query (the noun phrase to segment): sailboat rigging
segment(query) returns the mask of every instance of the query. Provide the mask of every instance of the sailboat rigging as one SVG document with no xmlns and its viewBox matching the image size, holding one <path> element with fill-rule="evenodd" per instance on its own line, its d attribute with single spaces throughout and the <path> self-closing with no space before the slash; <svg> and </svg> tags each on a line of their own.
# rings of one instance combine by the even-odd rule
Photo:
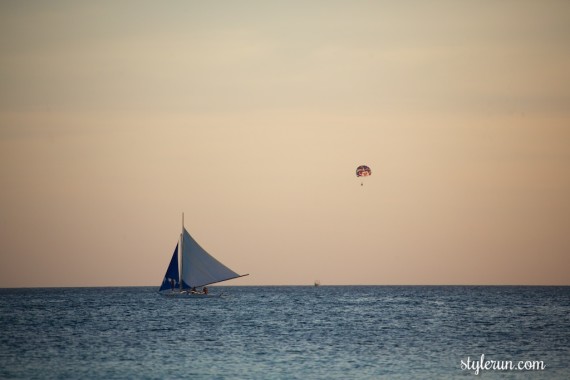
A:
<svg viewBox="0 0 570 380">
<path fill-rule="evenodd" d="M 211 255 L 199 245 L 184 227 L 184 214 L 182 217 L 182 230 L 179 241 L 174 251 L 161 285 L 158 292 L 163 295 L 172 296 L 183 295 L 181 296 L 211 297 L 216 295 L 208 294 L 206 286 L 208 285 L 246 276 L 249 274 L 240 275 L 223 264 Z"/>
</svg>

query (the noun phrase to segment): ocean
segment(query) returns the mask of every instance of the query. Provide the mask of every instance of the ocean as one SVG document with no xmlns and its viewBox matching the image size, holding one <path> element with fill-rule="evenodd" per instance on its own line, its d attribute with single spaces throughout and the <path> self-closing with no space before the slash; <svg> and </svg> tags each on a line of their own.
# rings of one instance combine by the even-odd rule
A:
<svg viewBox="0 0 570 380">
<path fill-rule="evenodd" d="M 211 293 L 223 293 L 221 298 L 195 299 L 168 298 L 158 295 L 156 287 L 58 288 L 0 289 L 0 379 L 452 379 L 459 378 L 570 379 L 570 287 L 480 286 L 272 286 L 211 287 Z"/>
</svg>

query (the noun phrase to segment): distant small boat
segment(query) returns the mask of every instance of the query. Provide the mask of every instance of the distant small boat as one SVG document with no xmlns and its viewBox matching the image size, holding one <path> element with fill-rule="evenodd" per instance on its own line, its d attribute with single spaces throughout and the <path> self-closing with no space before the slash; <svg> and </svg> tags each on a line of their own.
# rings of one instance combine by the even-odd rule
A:
<svg viewBox="0 0 570 380">
<path fill-rule="evenodd" d="M 219 297 L 221 294 L 216 295 L 208 293 L 206 286 L 212 284 L 237 278 L 246 276 L 249 274 L 240 275 L 229 268 L 220 262 L 203 249 L 192 237 L 184 227 L 184 213 L 182 216 L 182 230 L 179 241 L 175 249 L 159 290 L 159 293 L 166 296 L 178 296 L 202 298 Z"/>
<path fill-rule="evenodd" d="M 318 280 L 317 279 L 314 283 L 314 286 L 317 287 L 321 285 L 320 281 Z"/>
</svg>

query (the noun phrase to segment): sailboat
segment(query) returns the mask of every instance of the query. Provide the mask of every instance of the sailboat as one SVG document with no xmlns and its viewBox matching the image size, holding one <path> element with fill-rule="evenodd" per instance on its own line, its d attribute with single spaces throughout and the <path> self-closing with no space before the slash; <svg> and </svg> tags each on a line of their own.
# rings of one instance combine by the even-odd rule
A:
<svg viewBox="0 0 570 380">
<path fill-rule="evenodd" d="M 159 290 L 160 294 L 167 296 L 204 297 L 219 297 L 220 295 L 209 294 L 205 285 L 213 284 L 241 277 L 247 276 L 249 274 L 240 275 L 229 268 L 220 262 L 212 256 L 197 243 L 184 227 L 184 213 L 182 216 L 182 231 Z"/>
</svg>

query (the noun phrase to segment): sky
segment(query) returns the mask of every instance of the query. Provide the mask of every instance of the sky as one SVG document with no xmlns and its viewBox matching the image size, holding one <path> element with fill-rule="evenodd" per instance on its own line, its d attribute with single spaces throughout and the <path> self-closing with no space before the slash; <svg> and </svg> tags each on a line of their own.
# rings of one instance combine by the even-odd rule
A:
<svg viewBox="0 0 570 380">
<path fill-rule="evenodd" d="M 310 285 L 317 279 L 324 285 L 570 285 L 570 3 L 566 1 L 320 1 L 0 1 L 0 287 L 113 286 L 159 286 L 179 236 L 183 211 L 187 230 L 208 252 L 240 274 L 251 274 L 226 285 Z M 355 176 L 355 167 L 364 164 L 371 167 L 373 175 L 362 182 Z"/>
</svg>

